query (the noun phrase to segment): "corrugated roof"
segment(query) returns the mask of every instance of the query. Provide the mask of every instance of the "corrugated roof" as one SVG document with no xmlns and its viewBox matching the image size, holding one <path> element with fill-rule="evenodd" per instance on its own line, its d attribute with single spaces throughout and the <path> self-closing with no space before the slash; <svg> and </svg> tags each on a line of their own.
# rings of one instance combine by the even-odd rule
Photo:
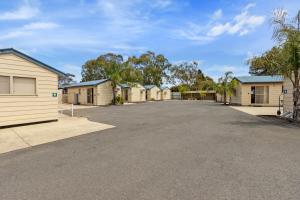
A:
<svg viewBox="0 0 300 200">
<path fill-rule="evenodd" d="M 77 87 L 92 86 L 94 86 L 104 83 L 110 79 L 100 79 L 102 80 L 97 80 L 85 82 L 77 83 L 66 86 L 64 86 L 64 88 Z"/>
<path fill-rule="evenodd" d="M 123 84 L 119 84 L 120 87 L 125 88 L 129 88 L 131 87 L 127 84 L 125 83 Z"/>
<path fill-rule="evenodd" d="M 156 85 L 144 85 L 145 89 L 153 89 L 151 88 L 156 87 Z"/>
<path fill-rule="evenodd" d="M 169 89 L 169 87 L 165 86 L 160 87 L 161 90 Z"/>
<path fill-rule="evenodd" d="M 55 73 L 62 76 L 66 76 L 66 74 L 65 73 L 50 66 L 29 56 L 23 53 L 12 48 L 9 48 L 5 49 L 0 49 L 0 54 L 8 54 L 10 53 L 20 57 L 39 66 Z"/>
<path fill-rule="evenodd" d="M 283 76 L 278 76 L 279 75 L 275 76 L 239 76 L 234 78 L 236 79 L 242 83 L 278 83 L 283 82 Z"/>
</svg>

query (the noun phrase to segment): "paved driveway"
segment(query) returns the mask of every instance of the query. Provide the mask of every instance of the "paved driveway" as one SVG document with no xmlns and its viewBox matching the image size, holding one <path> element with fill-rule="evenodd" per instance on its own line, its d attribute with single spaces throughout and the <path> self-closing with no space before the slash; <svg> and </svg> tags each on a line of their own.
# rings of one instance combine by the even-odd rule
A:
<svg viewBox="0 0 300 200">
<path fill-rule="evenodd" d="M 123 199 L 151 199 L 155 200 L 166 199 L 200 199 L 217 200 L 234 199 L 238 200 L 259 199 L 293 199 L 298 200 L 300 195 L 300 129 L 291 125 L 278 123 L 270 120 L 249 115 L 226 106 L 210 103 L 203 103 L 196 101 L 170 101 L 141 104 L 88 109 L 77 111 L 77 115 L 87 116 L 92 120 L 117 126 L 116 128 L 43 145 L 11 153 L 0 155 L 0 199 L 6 200 L 13 199 L 57 199 L 87 200 L 92 199 Z"/>
</svg>

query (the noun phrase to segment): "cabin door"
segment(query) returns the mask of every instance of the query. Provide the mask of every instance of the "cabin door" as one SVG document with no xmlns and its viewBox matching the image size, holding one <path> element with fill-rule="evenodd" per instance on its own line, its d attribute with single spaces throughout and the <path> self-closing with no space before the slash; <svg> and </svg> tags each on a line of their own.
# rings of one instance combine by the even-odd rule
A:
<svg viewBox="0 0 300 200">
<path fill-rule="evenodd" d="M 94 93 L 94 88 L 88 88 L 87 91 L 87 103 L 89 104 L 93 104 L 94 103 L 93 99 Z"/>
</svg>

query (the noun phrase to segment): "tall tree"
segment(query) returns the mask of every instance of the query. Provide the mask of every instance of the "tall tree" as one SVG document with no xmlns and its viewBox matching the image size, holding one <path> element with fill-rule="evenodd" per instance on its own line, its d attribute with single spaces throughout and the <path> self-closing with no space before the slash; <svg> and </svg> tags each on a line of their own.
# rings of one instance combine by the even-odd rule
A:
<svg viewBox="0 0 300 200">
<path fill-rule="evenodd" d="M 143 83 L 147 85 L 150 84 L 160 86 L 162 85 L 164 81 L 168 81 L 169 80 L 168 71 L 171 66 L 171 65 L 166 57 L 165 57 L 161 54 L 156 55 L 154 52 L 148 51 L 149 52 L 143 54 L 138 57 L 132 56 L 134 57 L 129 57 L 128 62 L 132 64 L 136 68 L 141 70 L 142 71 L 143 79 Z"/>
<path fill-rule="evenodd" d="M 250 71 L 258 72 L 263 71 L 269 74 L 279 74 L 289 78 L 293 85 L 293 118 L 296 119 L 298 118 L 298 112 L 297 110 L 300 93 L 299 89 L 300 73 L 300 11 L 298 11 L 297 16 L 293 19 L 287 19 L 287 12 L 283 10 L 276 10 L 273 17 L 272 21 L 274 29 L 273 32 L 273 38 L 278 42 L 278 46 L 265 53 L 261 56 L 255 57 L 249 61 L 250 67 Z"/>
<path fill-rule="evenodd" d="M 211 85 L 212 87 L 213 80 L 209 77 L 204 75 L 202 71 L 198 68 L 198 63 L 194 61 L 195 62 L 185 62 L 175 65 L 173 65 L 170 71 L 171 71 L 171 79 L 174 85 L 175 84 L 184 85 L 189 87 L 190 90 L 207 90 L 212 88 Z"/>
<path fill-rule="evenodd" d="M 113 97 L 113 103 L 115 103 L 115 98 L 116 98 L 115 94 L 117 85 L 121 83 L 132 82 L 139 82 L 141 79 L 141 73 L 139 73 L 136 69 L 131 66 L 129 62 L 123 62 L 123 58 L 121 55 L 111 54 L 113 53 L 109 53 L 100 56 L 96 59 L 94 60 L 90 60 L 85 63 L 82 68 L 82 81 L 88 81 L 106 78 L 106 79 L 110 79 L 112 83 Z"/>
<path fill-rule="evenodd" d="M 219 78 L 218 82 L 215 86 L 215 90 L 220 94 L 223 96 L 223 100 L 224 104 L 227 104 L 227 97 L 231 97 L 233 94 L 234 90 L 235 90 L 237 85 L 237 81 L 234 79 L 233 78 L 233 73 L 229 71 L 227 73 L 226 71 L 223 77 Z"/>
<path fill-rule="evenodd" d="M 198 69 L 198 63 L 196 62 L 185 62 L 175 65 L 172 66 L 170 72 L 171 70 L 171 76 L 172 82 L 176 84 L 177 83 L 180 85 L 187 85 L 190 87 L 196 83 L 196 81 L 198 74 L 202 74 L 201 69 L 199 72 Z"/>
</svg>

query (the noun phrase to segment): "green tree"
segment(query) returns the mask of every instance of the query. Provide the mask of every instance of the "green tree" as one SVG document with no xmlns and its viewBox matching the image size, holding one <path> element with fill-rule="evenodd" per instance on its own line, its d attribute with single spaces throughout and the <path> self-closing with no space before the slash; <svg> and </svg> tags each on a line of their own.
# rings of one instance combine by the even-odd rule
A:
<svg viewBox="0 0 300 200">
<path fill-rule="evenodd" d="M 177 83 L 186 85 L 192 90 L 205 90 L 212 89 L 213 81 L 214 80 L 209 77 L 204 75 L 202 71 L 198 68 L 198 63 L 194 61 L 195 62 L 185 62 L 175 65 L 173 65 L 170 71 L 171 73 L 171 79 L 173 84 Z"/>
<path fill-rule="evenodd" d="M 140 70 L 142 72 L 143 80 L 143 84 L 147 85 L 149 84 L 158 86 L 158 87 L 162 85 L 165 80 L 166 83 L 169 79 L 168 70 L 170 69 L 171 65 L 166 57 L 165 57 L 161 54 L 156 55 L 154 52 L 148 51 L 149 52 L 143 54 L 138 57 L 133 56 L 128 58 L 128 62 L 132 64 L 135 68 Z"/>
<path fill-rule="evenodd" d="M 249 73 L 253 75 L 259 75 L 257 76 L 264 75 L 280 75 L 281 71 L 278 67 L 286 63 L 284 63 L 285 58 L 283 56 L 283 51 L 282 47 L 275 46 L 275 47 L 259 56 L 255 56 L 247 61 L 247 63 L 250 67 L 250 69 Z"/>
<path fill-rule="evenodd" d="M 273 32 L 273 38 L 278 41 L 278 45 L 260 56 L 255 57 L 249 60 L 250 72 L 258 73 L 262 72 L 268 74 L 279 74 L 289 78 L 293 85 L 293 118 L 296 119 L 298 118 L 298 114 L 297 109 L 300 93 L 299 89 L 300 71 L 300 10 L 294 19 L 288 19 L 286 11 L 282 10 L 276 10 L 273 17 L 272 21 L 274 29 Z"/>
<path fill-rule="evenodd" d="M 141 73 L 136 69 L 131 66 L 129 62 L 123 62 L 123 56 L 109 53 L 100 56 L 94 60 L 90 60 L 85 63 L 82 68 L 82 81 L 90 81 L 100 79 L 110 79 L 112 83 L 113 97 L 113 102 L 115 105 L 116 96 L 115 92 L 118 84 L 122 83 L 133 82 L 137 82 L 141 81 Z"/>
<path fill-rule="evenodd" d="M 190 87 L 196 83 L 196 81 L 198 74 L 202 74 L 201 69 L 199 72 L 198 69 L 198 63 L 196 62 L 185 62 L 175 65 L 173 65 L 170 70 L 171 74 L 171 79 L 174 84 L 179 83 L 179 85 L 186 85 Z"/>
<path fill-rule="evenodd" d="M 215 88 L 216 92 L 222 95 L 223 97 L 223 103 L 226 104 L 227 104 L 227 97 L 231 97 L 233 94 L 235 90 L 237 85 L 237 81 L 233 78 L 233 73 L 229 71 L 227 72 L 225 72 L 224 76 L 220 78 L 219 79 L 217 84 L 215 84 Z M 230 103 L 229 101 L 228 103 Z"/>
</svg>

